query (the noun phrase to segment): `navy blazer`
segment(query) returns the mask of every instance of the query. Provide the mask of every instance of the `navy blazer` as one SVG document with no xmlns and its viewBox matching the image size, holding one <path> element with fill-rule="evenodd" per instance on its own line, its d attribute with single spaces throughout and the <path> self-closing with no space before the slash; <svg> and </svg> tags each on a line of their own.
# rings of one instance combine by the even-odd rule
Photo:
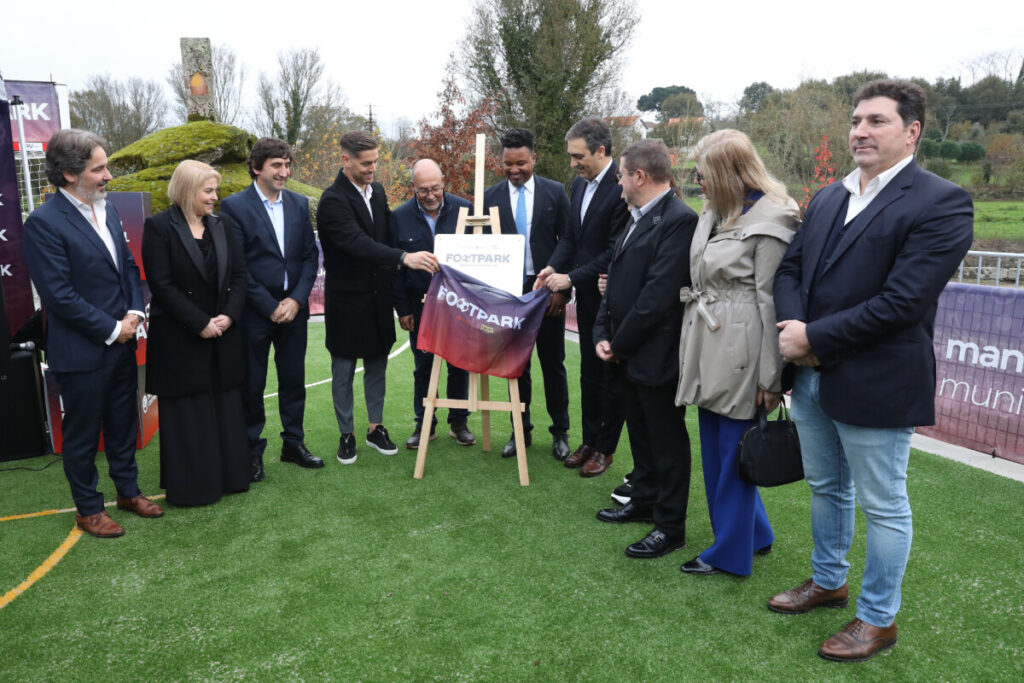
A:
<svg viewBox="0 0 1024 683">
<path fill-rule="evenodd" d="M 318 268 L 318 255 L 307 198 L 285 189 L 281 194 L 284 207 L 285 253 L 282 255 L 275 229 L 254 185 L 221 200 L 221 211 L 234 223 L 234 231 L 241 244 L 248 273 L 246 304 L 262 318 L 269 318 L 283 298 L 291 297 L 306 309 Z M 289 286 L 287 291 L 283 289 L 286 272 Z"/>
<path fill-rule="evenodd" d="M 534 174 L 535 184 L 530 236 L 530 245 L 535 273 L 540 272 L 550 261 L 558 242 L 565 235 L 569 217 L 569 203 L 564 186 L 560 183 Z M 508 180 L 504 180 L 487 189 L 484 194 L 485 213 L 491 206 L 498 206 L 502 234 L 518 234 L 510 201 Z"/>
<path fill-rule="evenodd" d="M 698 217 L 674 192 L 670 192 L 640 219 L 627 242 L 622 242 L 630 230 L 628 224 L 616 241 L 608 273 L 608 285 L 600 306 L 594 328 L 594 342 L 609 341 L 614 355 L 626 362 L 626 376 L 635 383 L 650 386 L 675 385 L 678 377 L 678 356 L 683 307 L 679 297 L 680 288 L 690 286 L 689 251 Z"/>
<path fill-rule="evenodd" d="M 870 427 L 907 427 L 934 423 L 935 363 L 933 345 L 933 329 L 938 297 L 973 242 L 973 206 L 969 194 L 962 188 L 920 168 L 914 161 L 897 174 L 852 222 L 815 279 L 818 264 L 833 225 L 849 193 L 840 182 L 819 190 L 807 208 L 804 220 L 777 271 L 774 292 L 777 320 L 804 320 L 811 348 L 821 362 L 820 399 L 825 414 L 839 422 Z"/>
<path fill-rule="evenodd" d="M 606 273 L 613 253 L 613 248 L 622 228 L 628 223 L 630 215 L 616 176 L 618 168 L 615 162 L 611 161 L 589 204 L 584 220 L 580 222 L 580 214 L 587 183 L 582 177 L 577 176 L 573 181 L 570 191 L 570 206 L 568 226 L 564 239 L 560 240 L 550 261 L 556 272 L 567 272 L 578 294 L 598 296 L 597 283 L 599 273 Z"/>
<path fill-rule="evenodd" d="M 463 206 L 471 210 L 472 204 L 464 199 L 446 192 L 443 196 L 443 202 L 436 221 L 435 232 L 432 233 L 429 225 L 418 205 L 415 196 L 391 212 L 389 223 L 389 244 L 408 253 L 423 251 L 434 252 L 434 234 L 455 234 L 459 211 Z M 424 271 L 407 268 L 399 268 L 392 277 L 395 310 L 400 317 L 419 313 L 423 296 L 429 287 L 432 276 Z"/>
<path fill-rule="evenodd" d="M 24 255 L 29 271 L 46 311 L 46 348 L 48 365 L 57 372 L 82 372 L 100 368 L 106 343 L 116 325 L 130 310 L 145 311 L 139 270 L 127 246 L 120 218 L 112 203 L 106 203 L 106 226 L 113 238 L 118 261 L 116 266 L 107 248 L 91 225 L 62 193 L 58 192 L 26 218 L 23 236 Z"/>
</svg>

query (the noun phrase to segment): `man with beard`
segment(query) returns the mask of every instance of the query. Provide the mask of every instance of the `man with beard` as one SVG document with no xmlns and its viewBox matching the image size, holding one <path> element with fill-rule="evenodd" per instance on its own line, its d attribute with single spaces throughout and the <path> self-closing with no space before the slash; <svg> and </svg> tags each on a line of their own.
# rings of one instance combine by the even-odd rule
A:
<svg viewBox="0 0 1024 683">
<path fill-rule="evenodd" d="M 414 196 L 390 214 L 390 244 L 405 251 L 418 250 L 433 251 L 435 234 L 454 234 L 460 207 L 472 207 L 468 201 L 444 191 L 444 177 L 438 164 L 430 159 L 422 159 L 413 164 L 411 173 Z M 414 355 L 414 413 L 416 417 L 416 427 L 405 443 L 407 449 L 414 450 L 419 447 L 421 427 L 425 411 L 423 404 L 428 388 L 434 354 L 417 349 L 417 335 L 423 307 L 423 299 L 430 285 L 430 275 L 422 271 L 399 269 L 393 279 L 394 306 L 402 329 L 409 332 L 410 345 Z M 449 434 L 459 445 L 468 446 L 475 444 L 475 437 L 467 426 L 468 411 L 464 408 L 449 408 Z M 466 399 L 468 395 L 468 372 L 447 363 L 447 395 L 448 399 Z M 430 440 L 435 439 L 436 416 L 431 415 Z"/>
<path fill-rule="evenodd" d="M 143 495 L 138 487 L 135 455 L 138 377 L 135 356 L 136 330 L 145 317 L 139 270 L 126 244 L 122 224 L 115 208 L 106 202 L 106 183 L 113 178 L 108 170 L 104 139 L 82 130 L 64 129 L 50 139 L 46 154 L 46 177 L 59 191 L 29 216 L 24 225 L 24 257 L 47 314 L 46 354 L 50 369 L 55 373 L 63 404 L 63 465 L 77 510 L 76 525 L 97 538 L 122 536 L 125 530 L 106 513 L 103 494 L 97 490 L 98 474 L 94 461 L 102 431 L 109 474 L 116 485 L 117 507 L 147 518 L 163 516 L 163 510 Z"/>
<path fill-rule="evenodd" d="M 385 392 L 385 378 L 388 353 L 396 338 L 392 309 L 392 276 L 396 268 L 412 268 L 432 273 L 438 270 L 437 259 L 428 251 L 407 252 L 388 245 L 388 226 L 390 211 L 383 186 L 373 181 L 379 156 L 376 139 L 364 131 L 353 131 L 341 136 L 342 168 L 334 184 L 325 189 L 317 209 L 317 223 L 324 255 L 326 345 L 332 357 L 332 393 L 340 435 L 337 458 L 343 465 L 356 462 L 353 409 L 353 380 L 357 359 L 363 359 L 365 396 L 369 423 L 364 443 L 383 454 L 394 455 L 398 451 L 382 423 Z"/>
</svg>

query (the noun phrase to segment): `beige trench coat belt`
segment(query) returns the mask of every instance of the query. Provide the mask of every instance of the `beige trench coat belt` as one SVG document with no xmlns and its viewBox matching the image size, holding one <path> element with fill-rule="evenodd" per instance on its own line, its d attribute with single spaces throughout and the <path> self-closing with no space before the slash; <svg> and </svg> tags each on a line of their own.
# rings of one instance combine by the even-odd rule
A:
<svg viewBox="0 0 1024 683">
<path fill-rule="evenodd" d="M 697 309 L 698 313 L 705 322 L 711 331 L 715 331 L 720 328 L 720 324 L 707 307 L 707 303 L 714 303 L 716 300 L 712 294 L 704 290 L 696 290 L 689 287 L 683 287 L 680 291 L 680 301 L 685 304 L 696 301 L 697 305 Z"/>
</svg>

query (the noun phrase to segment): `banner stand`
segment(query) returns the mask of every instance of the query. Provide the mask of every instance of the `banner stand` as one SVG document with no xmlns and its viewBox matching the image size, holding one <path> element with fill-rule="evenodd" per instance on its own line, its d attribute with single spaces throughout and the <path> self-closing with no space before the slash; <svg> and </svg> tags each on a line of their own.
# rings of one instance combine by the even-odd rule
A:
<svg viewBox="0 0 1024 683">
<path fill-rule="evenodd" d="M 443 358 L 435 353 L 426 396 L 423 400 L 425 414 L 421 427 L 421 432 L 414 473 L 414 478 L 423 479 L 432 421 L 431 417 L 437 408 L 461 408 L 481 412 L 482 448 L 486 452 L 491 450 L 491 410 L 511 413 L 516 450 L 520 486 L 529 486 L 523 419 L 525 405 L 520 400 L 518 377 L 508 379 L 509 401 L 491 401 L 489 395 L 489 375 L 470 373 L 468 399 L 438 399 L 438 385 Z M 460 208 L 455 234 L 466 234 L 468 226 L 472 228 L 472 234 L 482 235 L 485 227 L 489 227 L 492 234 L 500 234 L 500 221 L 498 207 L 491 207 L 489 214 L 483 214 L 483 204 L 485 136 L 478 133 L 476 140 L 476 152 L 474 204 L 474 216 L 470 217 L 467 207 Z"/>
</svg>

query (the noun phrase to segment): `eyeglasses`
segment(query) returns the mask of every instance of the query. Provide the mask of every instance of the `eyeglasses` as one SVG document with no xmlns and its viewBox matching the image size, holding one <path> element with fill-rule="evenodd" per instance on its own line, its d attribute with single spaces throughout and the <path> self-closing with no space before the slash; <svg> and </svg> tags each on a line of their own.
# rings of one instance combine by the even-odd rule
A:
<svg viewBox="0 0 1024 683">
<path fill-rule="evenodd" d="M 417 188 L 415 192 L 418 196 L 425 197 L 430 195 L 434 195 L 442 193 L 444 187 L 439 185 L 437 186 L 422 188 Z"/>
<path fill-rule="evenodd" d="M 631 171 L 622 172 L 618 172 L 614 175 L 616 175 L 617 180 L 621 181 L 624 176 L 630 176 L 635 173 L 639 172 L 643 169 L 635 169 Z"/>
<path fill-rule="evenodd" d="M 695 181 L 699 184 L 703 183 L 705 179 L 704 175 L 699 172 L 700 171 L 695 169 L 694 171 L 694 175 Z"/>
</svg>

